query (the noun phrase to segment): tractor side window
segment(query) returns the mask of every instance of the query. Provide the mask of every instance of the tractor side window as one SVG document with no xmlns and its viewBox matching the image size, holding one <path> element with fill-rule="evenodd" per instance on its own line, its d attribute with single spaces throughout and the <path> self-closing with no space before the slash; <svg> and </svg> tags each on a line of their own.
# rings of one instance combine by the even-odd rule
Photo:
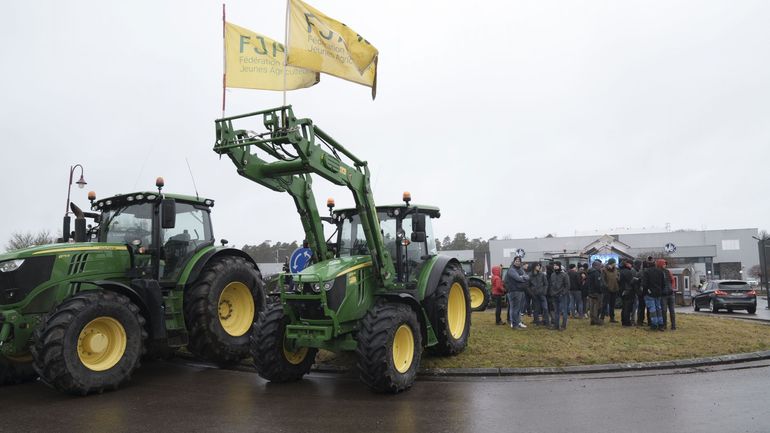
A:
<svg viewBox="0 0 770 433">
<path fill-rule="evenodd" d="M 152 222 L 153 212 L 152 203 L 141 203 L 107 211 L 104 214 L 102 218 L 103 223 L 100 232 L 100 242 L 123 243 L 130 244 L 140 241 L 142 246 L 150 246 L 152 237 Z"/>
<path fill-rule="evenodd" d="M 340 237 L 339 248 L 339 256 L 368 255 L 369 253 L 367 242 L 364 230 L 358 215 L 352 217 L 343 221 Z"/>
<path fill-rule="evenodd" d="M 175 279 L 195 252 L 204 246 L 212 244 L 214 240 L 208 210 L 196 207 L 190 204 L 176 202 L 176 223 L 174 228 L 162 230 L 163 251 L 161 257 L 164 261 L 164 266 L 161 274 L 163 279 Z"/>
</svg>

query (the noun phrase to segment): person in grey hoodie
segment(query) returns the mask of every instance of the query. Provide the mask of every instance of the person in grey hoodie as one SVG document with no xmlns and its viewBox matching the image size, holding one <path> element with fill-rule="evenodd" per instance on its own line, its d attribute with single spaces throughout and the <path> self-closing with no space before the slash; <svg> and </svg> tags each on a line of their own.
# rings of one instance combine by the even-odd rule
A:
<svg viewBox="0 0 770 433">
<path fill-rule="evenodd" d="M 529 282 L 529 276 L 522 268 L 522 262 L 521 257 L 516 256 L 506 274 L 504 279 L 504 283 L 507 294 L 506 294 L 509 306 L 509 321 L 512 329 L 527 328 L 521 321 L 520 315 L 524 300 L 525 292 L 528 288 Z"/>
<path fill-rule="evenodd" d="M 553 329 L 560 330 L 566 329 L 569 314 L 570 292 L 570 282 L 569 277 L 562 269 L 561 262 L 557 261 L 553 263 L 553 272 L 551 275 L 549 290 L 549 295 L 552 297 L 554 306 L 552 319 Z"/>
<path fill-rule="evenodd" d="M 550 325 L 547 295 L 548 293 L 548 283 L 546 275 L 542 270 L 541 263 L 535 263 L 529 279 L 529 290 L 533 305 L 533 316 L 535 325 Z"/>
</svg>

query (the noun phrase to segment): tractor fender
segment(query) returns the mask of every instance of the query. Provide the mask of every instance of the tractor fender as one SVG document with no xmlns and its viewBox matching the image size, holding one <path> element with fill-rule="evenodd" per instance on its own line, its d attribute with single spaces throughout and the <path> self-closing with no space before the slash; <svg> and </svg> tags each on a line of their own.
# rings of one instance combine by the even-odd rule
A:
<svg viewBox="0 0 770 433">
<path fill-rule="evenodd" d="M 187 286 L 190 283 L 196 281 L 200 274 L 208 263 L 210 261 L 215 258 L 226 256 L 236 256 L 244 258 L 255 266 L 260 273 L 259 267 L 251 256 L 239 249 L 233 248 L 212 248 L 196 258 L 194 257 L 187 266 L 180 279 L 179 285 Z"/>
<path fill-rule="evenodd" d="M 95 285 L 105 291 L 109 291 L 123 295 L 129 298 L 140 310 L 143 316 L 147 321 L 147 330 L 149 335 L 149 339 L 166 339 L 166 331 L 164 317 L 164 307 L 161 290 L 157 281 L 144 279 L 136 279 L 131 281 L 131 285 L 129 286 L 119 282 L 107 280 L 102 280 L 83 282 L 84 283 Z"/>
<path fill-rule="evenodd" d="M 429 325 L 424 311 L 418 300 L 409 293 L 403 292 L 392 292 L 390 293 L 378 294 L 377 297 L 385 299 L 390 302 L 395 302 L 408 305 L 415 313 L 419 321 L 420 325 L 423 345 L 428 344 L 428 337 L 427 330 Z"/>
<path fill-rule="evenodd" d="M 461 266 L 459 261 L 455 258 L 439 255 L 434 262 L 429 274 L 422 298 L 424 300 L 434 293 L 441 278 L 444 270 L 448 265 L 453 264 L 459 267 Z"/>
<path fill-rule="evenodd" d="M 481 285 L 481 287 L 483 287 L 488 290 L 486 282 L 481 278 L 475 277 L 469 277 L 467 278 L 469 285 L 471 281 L 476 281 L 480 283 Z"/>
</svg>

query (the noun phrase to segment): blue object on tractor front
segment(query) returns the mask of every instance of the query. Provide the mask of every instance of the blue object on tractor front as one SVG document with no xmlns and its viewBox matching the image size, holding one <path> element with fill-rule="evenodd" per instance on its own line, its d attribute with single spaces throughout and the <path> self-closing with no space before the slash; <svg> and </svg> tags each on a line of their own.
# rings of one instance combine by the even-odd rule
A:
<svg viewBox="0 0 770 433">
<path fill-rule="evenodd" d="M 295 250 L 292 254 L 290 258 L 290 271 L 293 273 L 298 273 L 305 269 L 310 263 L 313 255 L 313 251 L 309 248 L 303 247 Z"/>
</svg>

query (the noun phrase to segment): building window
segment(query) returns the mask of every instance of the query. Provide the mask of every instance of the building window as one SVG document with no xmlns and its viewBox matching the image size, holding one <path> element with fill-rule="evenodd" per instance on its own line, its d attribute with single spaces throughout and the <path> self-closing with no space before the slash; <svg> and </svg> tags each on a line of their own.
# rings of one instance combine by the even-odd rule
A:
<svg viewBox="0 0 770 433">
<path fill-rule="evenodd" d="M 740 241 L 737 239 L 733 240 L 722 240 L 722 249 L 725 250 L 740 250 Z"/>
</svg>

